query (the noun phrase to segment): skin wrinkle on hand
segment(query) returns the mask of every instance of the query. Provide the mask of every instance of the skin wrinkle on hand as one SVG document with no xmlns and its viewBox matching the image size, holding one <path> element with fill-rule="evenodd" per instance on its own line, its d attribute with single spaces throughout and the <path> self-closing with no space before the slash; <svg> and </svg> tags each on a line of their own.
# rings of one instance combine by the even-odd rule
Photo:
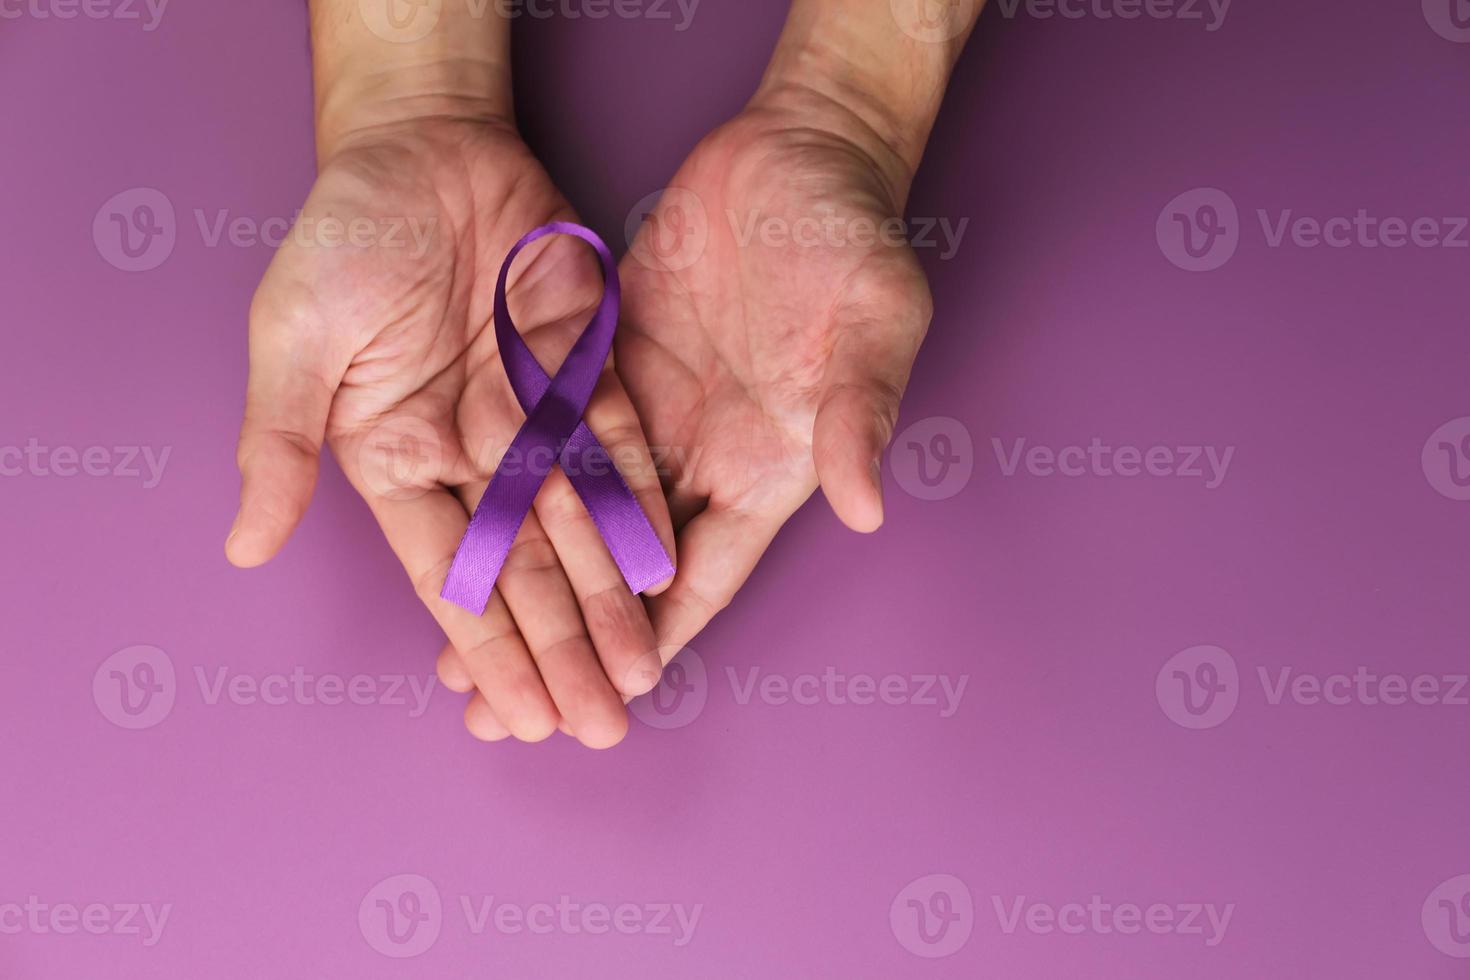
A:
<svg viewBox="0 0 1470 980">
<path fill-rule="evenodd" d="M 615 390 L 611 402 L 631 414 L 615 424 L 669 450 L 666 473 L 646 464 L 653 488 L 670 487 L 680 519 L 679 573 L 650 600 L 646 632 L 596 638 L 595 669 L 620 678 L 659 641 L 665 659 L 699 630 L 743 582 L 780 526 L 819 485 L 847 524 L 869 531 L 881 521 L 881 491 L 873 472 L 931 309 L 927 285 L 907 243 L 801 242 L 784 249 L 717 238 L 709 254 L 738 262 L 738 269 L 711 267 L 711 259 L 676 272 L 624 258 L 625 319 L 613 356 L 632 401 Z M 943 44 L 905 37 L 888 5 L 842 0 L 795 0 L 770 67 L 745 111 L 705 139 L 673 181 L 733 213 L 775 211 L 790 227 L 821 208 L 810 187 L 836 189 L 857 219 L 882 227 L 904 200 L 950 70 L 975 17 Z M 528 201 L 556 199 L 510 123 L 507 17 L 476 24 L 460 6 L 447 4 L 425 38 L 404 44 L 374 36 L 358 18 L 356 0 L 311 0 L 320 155 L 325 167 L 374 149 L 375 141 L 405 149 L 375 202 L 403 196 L 404 173 L 425 172 L 454 237 L 431 244 L 425 263 L 446 261 L 433 247 L 469 250 L 493 262 L 478 202 L 492 196 L 513 232 L 571 215 L 564 202 L 539 211 Z M 433 527 L 441 549 L 470 501 L 484 493 L 484 470 L 475 457 L 510 440 L 479 437 L 469 429 L 488 423 L 486 405 L 515 414 L 489 340 L 485 293 L 467 286 L 479 274 L 450 264 L 439 295 L 456 317 L 469 310 L 464 350 L 454 354 L 381 414 L 381 423 L 434 408 L 446 420 L 431 431 L 470 479 L 448 494 L 458 518 L 433 501 L 446 491 L 437 484 L 419 504 L 377 502 L 349 458 L 345 470 L 372 504 L 406 566 L 443 561 L 416 539 Z M 498 687 L 514 675 L 475 676 L 450 648 L 440 660 L 441 674 L 479 686 L 465 720 L 481 737 L 541 737 L 558 726 L 591 744 L 612 744 L 626 726 L 601 709 L 578 721 L 527 688 L 508 699 Z M 498 629 L 510 629 L 533 608 L 578 616 L 569 594 L 604 595 L 612 567 L 569 563 L 571 581 L 527 606 L 531 593 L 508 587 L 509 607 L 491 602 Z M 512 286 L 511 303 L 545 302 L 554 273 L 536 254 Z M 366 332 L 359 354 L 382 384 L 400 370 L 405 349 L 378 351 Z M 527 320 L 526 338 L 566 337 L 577 317 L 564 310 Z M 436 610 L 453 643 L 476 645 L 465 621 Z M 498 710 L 544 705 L 550 715 L 492 720 Z M 410 308 L 394 330 L 411 338 L 419 311 Z M 588 416 L 612 421 L 596 395 Z M 732 185 L 728 177 L 753 160 L 760 163 Z M 859 309 L 843 298 L 850 290 L 864 298 Z M 840 342 L 861 329 L 863 345 Z M 423 514 L 400 527 L 400 512 Z M 654 523 L 671 535 L 665 512 Z M 784 188 L 779 200 L 760 188 Z M 393 288 L 375 277 L 373 290 Z"/>
</svg>

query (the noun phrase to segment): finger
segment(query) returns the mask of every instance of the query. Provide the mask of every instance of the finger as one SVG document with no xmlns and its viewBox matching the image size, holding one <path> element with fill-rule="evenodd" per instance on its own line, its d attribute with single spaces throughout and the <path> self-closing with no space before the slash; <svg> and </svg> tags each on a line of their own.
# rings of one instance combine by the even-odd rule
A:
<svg viewBox="0 0 1470 980">
<path fill-rule="evenodd" d="M 901 397 L 928 319 L 923 309 L 913 312 L 911 323 L 858 321 L 843 329 L 823 378 L 822 390 L 813 427 L 813 460 L 822 490 L 839 519 L 852 529 L 864 533 L 875 531 L 883 522 L 881 459 L 896 424 Z"/>
<path fill-rule="evenodd" d="M 879 385 L 842 384 L 826 390 L 816 415 L 813 431 L 813 460 L 823 492 L 839 519 L 853 530 L 865 533 L 877 530 L 883 522 L 881 458 L 891 436 L 896 418 L 899 394 L 895 390 Z"/>
<path fill-rule="evenodd" d="M 475 690 L 474 680 L 452 644 L 446 644 L 436 663 L 436 670 L 441 683 L 448 689 L 461 693 L 471 693 L 464 715 L 466 728 L 477 738 L 484 741 L 500 741 L 511 736 L 510 731 L 497 718 L 482 694 Z M 558 727 L 565 731 L 565 725 L 562 721 Z"/>
<path fill-rule="evenodd" d="M 470 698 L 466 706 L 464 717 L 466 727 L 473 736 L 481 740 L 490 742 L 501 741 L 511 736 L 510 730 L 499 721 L 482 693 L 476 691 Z"/>
<path fill-rule="evenodd" d="M 696 492 L 687 481 L 670 485 L 667 497 L 671 520 L 676 529 L 682 529 L 695 517 L 708 508 L 710 501 L 709 495 Z"/>
<path fill-rule="evenodd" d="M 606 451 L 610 460 L 633 493 L 667 555 L 676 562 L 676 541 L 669 505 L 661 482 L 659 468 L 631 400 L 618 376 L 610 369 L 602 376 L 587 409 L 584 420 Z M 656 595 L 666 590 L 672 581 L 671 577 L 643 590 L 644 595 Z M 672 447 L 659 447 L 660 454 L 672 451 Z M 589 515 L 586 522 L 592 527 Z"/>
<path fill-rule="evenodd" d="M 445 644 L 435 665 L 440 681 L 445 687 L 457 693 L 469 693 L 475 690 L 475 679 L 469 676 L 469 670 L 465 665 L 465 658 L 461 657 L 453 644 Z M 557 731 L 565 735 L 572 735 L 572 729 L 564 717 L 557 724 Z M 623 695 L 623 704 L 627 704 L 638 695 L 628 695 Z"/>
<path fill-rule="evenodd" d="M 474 690 L 474 680 L 452 644 L 446 644 L 436 660 L 436 673 L 441 684 L 450 690 L 460 693 L 468 693 Z"/>
<path fill-rule="evenodd" d="M 556 553 L 560 556 L 587 632 L 607 680 L 623 696 L 638 696 L 656 686 L 661 670 L 653 628 L 643 601 L 631 592 L 599 532 L 567 477 L 558 470 L 549 476 L 538 500 L 536 512 Z"/>
<path fill-rule="evenodd" d="M 717 613 L 728 605 L 794 508 L 774 514 L 758 514 L 715 505 L 693 518 L 678 535 L 680 566 L 668 591 L 650 600 L 653 624 L 660 650 L 672 654 L 689 642 Z"/>
<path fill-rule="evenodd" d="M 626 734 L 628 722 L 623 703 L 604 673 L 582 619 L 577 599 L 557 552 L 533 513 L 525 519 L 496 582 L 561 716 L 580 742 L 592 748 L 607 748 L 618 743 Z"/>
<path fill-rule="evenodd" d="M 584 244 L 564 235 L 545 239 L 542 251 L 522 258 L 521 271 L 506 293 L 512 314 L 522 329 L 522 338 L 538 362 L 549 367 L 560 363 L 586 327 L 606 288 L 595 255 Z M 585 421 L 632 492 L 665 551 L 672 556 L 674 545 L 673 527 L 655 465 L 633 405 L 615 371 L 611 356 L 584 411 Z M 505 419 L 520 415 L 512 401 L 509 412 L 491 409 L 497 400 L 484 397 L 471 403 L 479 407 L 460 421 L 467 433 L 480 441 L 508 440 L 515 429 L 505 430 Z M 498 371 L 472 376 L 470 385 L 487 387 L 500 396 L 501 403 L 509 400 L 510 388 Z M 650 595 L 662 591 L 669 584 L 667 579 L 643 590 Z"/>
<path fill-rule="evenodd" d="M 485 611 L 479 616 L 439 597 L 440 590 L 468 521 L 462 503 L 446 490 L 436 488 L 404 500 L 369 491 L 364 494 L 381 528 L 414 584 L 414 589 L 459 652 L 465 669 L 501 723 L 519 740 L 540 741 L 556 730 L 559 715 L 514 620 L 500 593 L 493 592 Z"/>
<path fill-rule="evenodd" d="M 346 366 L 346 358 L 331 350 L 307 315 L 287 307 L 267 285 L 257 293 L 250 315 L 250 359 L 245 411 L 237 451 L 237 462 L 242 478 L 239 509 L 226 543 L 226 557 L 238 567 L 252 567 L 266 562 L 280 550 L 305 513 L 316 483 L 320 452 L 332 399 Z"/>
<path fill-rule="evenodd" d="M 537 500 L 536 512 L 564 567 L 605 674 L 622 696 L 636 696 L 656 685 L 661 668 L 651 623 L 642 601 L 630 591 L 599 530 L 568 476 L 559 468 L 551 473 Z M 668 554 L 673 552 L 673 530 L 657 474 L 632 406 L 613 377 L 604 376 L 609 398 L 599 400 L 586 419 L 608 454 L 606 459 L 574 461 L 572 465 L 616 466 L 636 495 Z M 647 593 L 658 594 L 667 589 L 672 577 Z"/>
<path fill-rule="evenodd" d="M 551 473 L 536 508 L 556 552 L 561 558 L 587 630 L 605 674 L 624 700 L 646 693 L 657 684 L 662 667 L 652 624 L 642 600 L 632 594 L 575 491 L 560 470 Z M 441 654 L 437 666 L 442 681 L 452 690 L 468 690 L 472 684 L 460 653 L 450 644 Z"/>
</svg>

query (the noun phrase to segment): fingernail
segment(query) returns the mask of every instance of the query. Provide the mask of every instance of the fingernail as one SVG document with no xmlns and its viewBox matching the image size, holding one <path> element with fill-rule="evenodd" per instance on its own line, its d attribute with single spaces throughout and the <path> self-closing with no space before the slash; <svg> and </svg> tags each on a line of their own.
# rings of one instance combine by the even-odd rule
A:
<svg viewBox="0 0 1470 980">
<path fill-rule="evenodd" d="M 639 658 L 628 672 L 621 690 L 628 697 L 637 697 L 653 689 L 658 683 L 662 673 L 662 660 L 657 650 L 650 651 Z"/>
<path fill-rule="evenodd" d="M 449 661 L 440 668 L 445 686 L 460 693 L 467 693 L 473 690 L 473 679 L 459 662 Z"/>
</svg>

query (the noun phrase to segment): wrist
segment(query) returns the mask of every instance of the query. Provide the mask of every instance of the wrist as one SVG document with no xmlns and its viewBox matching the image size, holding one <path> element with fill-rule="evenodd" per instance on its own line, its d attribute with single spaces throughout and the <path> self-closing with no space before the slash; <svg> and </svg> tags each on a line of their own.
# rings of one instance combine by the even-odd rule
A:
<svg viewBox="0 0 1470 980">
<path fill-rule="evenodd" d="M 357 0 L 311 0 L 311 29 L 318 157 L 322 164 L 350 143 L 430 119 L 513 125 L 507 21 L 488 4 L 477 17 L 475 5 L 409 5 L 411 20 L 377 22 L 367 15 L 395 8 L 393 3 L 358 4 Z"/>
<path fill-rule="evenodd" d="M 955 19 L 949 29 L 926 34 L 905 23 L 899 13 L 907 0 L 890 4 L 865 0 L 795 0 L 779 42 L 753 101 L 758 106 L 788 106 L 808 113 L 825 108 L 824 116 L 833 123 L 845 118 L 847 127 L 864 131 L 868 141 L 883 144 L 898 161 L 905 187 L 917 168 L 953 65 L 980 9 L 978 0 L 963 0 L 948 9 Z"/>
<path fill-rule="evenodd" d="M 514 127 L 513 107 L 509 97 L 509 67 L 496 64 L 462 61 L 401 66 L 386 66 L 319 79 L 316 94 L 316 144 L 319 164 L 324 164 L 344 148 L 426 121 L 454 121 Z"/>
</svg>

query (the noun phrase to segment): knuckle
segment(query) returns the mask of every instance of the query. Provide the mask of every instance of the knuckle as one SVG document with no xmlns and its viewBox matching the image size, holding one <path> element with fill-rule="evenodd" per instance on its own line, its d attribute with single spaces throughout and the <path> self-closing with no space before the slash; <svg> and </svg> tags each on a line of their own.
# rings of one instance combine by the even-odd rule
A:
<svg viewBox="0 0 1470 980">
<path fill-rule="evenodd" d="M 265 278 L 252 296 L 248 316 L 249 328 L 253 334 L 280 331 L 290 334 L 303 330 L 318 321 L 316 305 L 312 298 L 301 288 L 278 288 L 269 270 Z"/>
<path fill-rule="evenodd" d="M 634 420 L 622 420 L 608 426 L 594 430 L 599 442 L 610 451 L 626 446 L 638 447 L 642 446 L 645 437 L 640 425 Z"/>
<path fill-rule="evenodd" d="M 560 569 L 560 561 L 554 548 L 548 539 L 540 535 L 520 537 L 509 549 L 502 572 L 543 572 Z"/>
<path fill-rule="evenodd" d="M 683 598 L 690 605 L 706 614 L 706 619 L 711 618 L 716 614 L 728 607 L 733 598 L 733 593 L 727 589 L 718 589 L 712 590 L 692 585 L 686 591 Z"/>
<path fill-rule="evenodd" d="M 578 601 L 590 635 L 615 643 L 627 638 L 643 638 L 638 634 L 645 633 L 651 638 L 652 629 L 648 622 L 647 614 L 639 600 L 629 592 L 625 584 L 619 584 L 581 596 Z"/>
<path fill-rule="evenodd" d="M 415 574 L 411 573 L 415 594 L 428 606 L 440 600 L 440 593 L 454 557 L 450 556 L 436 562 L 422 572 Z M 484 641 L 467 651 L 465 656 L 468 661 L 471 654 L 479 651 L 482 647 L 494 642 L 499 636 Z"/>
<path fill-rule="evenodd" d="M 548 535 L 579 528 L 592 520 L 580 499 L 570 485 L 563 483 L 553 488 L 538 501 L 536 513 Z"/>
</svg>

